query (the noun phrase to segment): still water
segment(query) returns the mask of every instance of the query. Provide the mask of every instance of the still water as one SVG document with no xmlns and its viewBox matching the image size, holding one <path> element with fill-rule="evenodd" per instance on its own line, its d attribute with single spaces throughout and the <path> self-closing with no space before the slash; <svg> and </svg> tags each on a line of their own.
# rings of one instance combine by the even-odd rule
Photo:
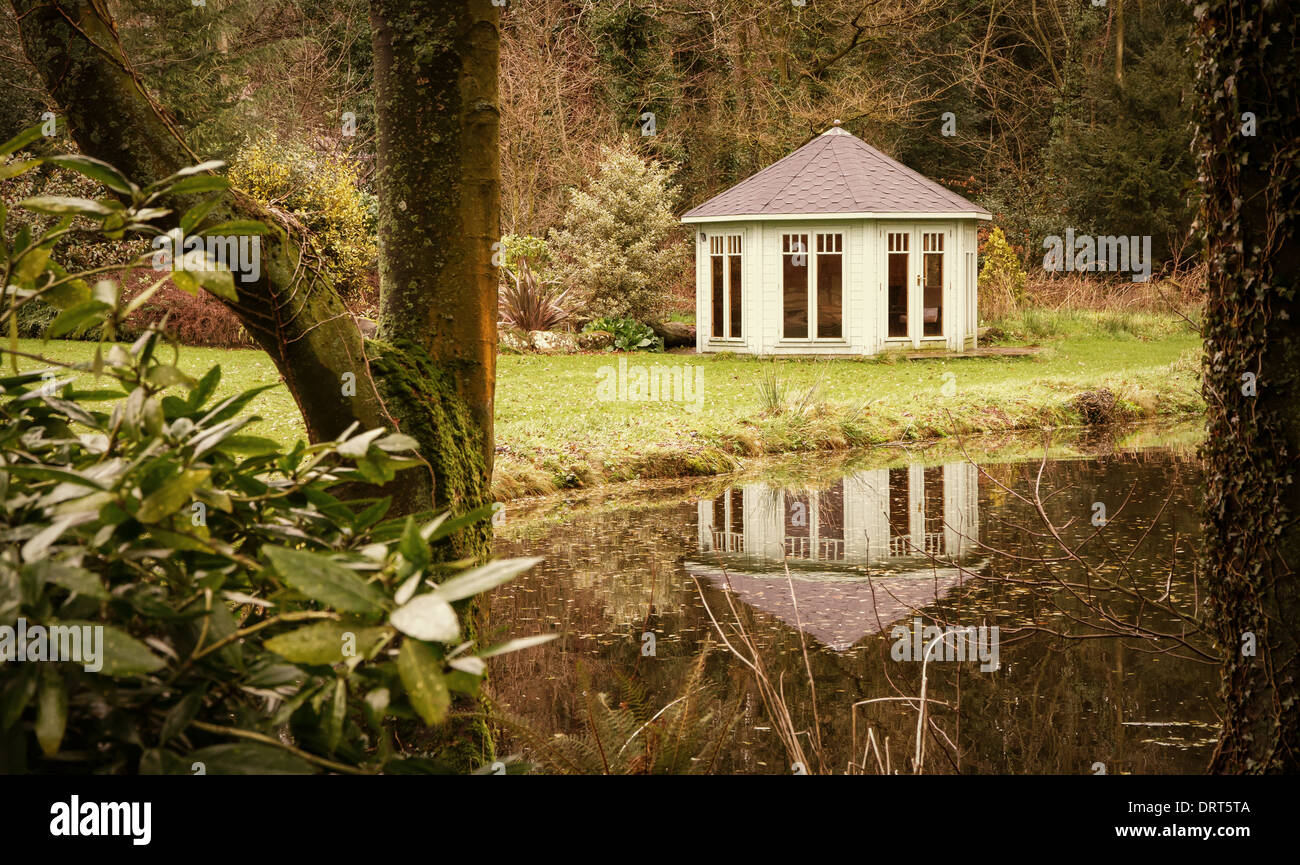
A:
<svg viewBox="0 0 1300 865">
<path fill-rule="evenodd" d="M 1195 568 L 1200 475 L 1193 444 L 1151 447 L 1109 439 L 1050 445 L 1023 440 L 928 452 L 888 450 L 847 457 L 810 456 L 707 482 L 626 487 L 510 508 L 495 545 L 498 556 L 541 555 L 546 561 L 492 596 L 488 628 L 496 636 L 560 633 L 550 644 L 493 660 L 490 694 L 505 714 L 508 746 L 552 771 L 707 771 L 719 773 L 914 772 L 918 729 L 924 729 L 924 773 L 1190 773 L 1203 771 L 1214 743 L 1217 672 L 1197 623 L 1202 612 Z M 938 628 L 978 630 L 934 643 L 928 664 L 920 660 Z M 778 733 L 785 722 L 803 749 L 796 756 Z M 925 719 L 917 718 L 923 677 L 928 700 Z"/>
</svg>

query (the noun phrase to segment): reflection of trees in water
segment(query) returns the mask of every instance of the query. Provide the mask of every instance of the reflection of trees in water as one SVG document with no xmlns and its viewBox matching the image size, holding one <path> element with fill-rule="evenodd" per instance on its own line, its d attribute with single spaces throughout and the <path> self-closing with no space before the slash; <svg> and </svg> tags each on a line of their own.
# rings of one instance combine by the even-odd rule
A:
<svg viewBox="0 0 1300 865">
<path fill-rule="evenodd" d="M 1140 639 L 1076 639 L 1032 631 L 1035 627 L 1086 636 L 1090 607 L 1060 591 L 1043 592 L 1051 580 L 1044 567 L 1072 581 L 1079 576 L 1075 562 L 1020 561 L 994 556 L 986 580 L 968 580 L 923 610 L 927 621 L 965 625 L 997 624 L 1002 628 L 1001 671 L 982 674 L 976 664 L 930 663 L 927 696 L 960 709 L 931 706 L 932 720 L 957 747 L 954 752 L 937 733 L 927 744 L 926 772 L 1089 772 L 1095 762 L 1105 763 L 1109 772 L 1196 772 L 1204 769 L 1213 718 L 1214 668 L 1160 652 L 1163 647 Z M 516 636 L 562 627 L 564 640 L 493 661 L 491 691 L 536 728 L 558 732 L 577 731 L 575 658 L 582 657 L 596 688 L 615 690 L 615 670 L 634 673 L 653 700 L 671 701 L 711 626 L 682 559 L 699 548 L 701 508 L 692 501 L 674 501 L 602 515 L 579 515 L 538 541 L 498 543 L 500 554 L 541 554 L 545 564 L 493 597 L 490 622 Z M 1131 454 L 1051 463 L 1043 470 L 1044 509 L 1071 545 L 1089 537 L 1092 501 L 1114 502 L 1103 538 L 1125 566 L 1115 572 L 1143 592 L 1169 590 L 1170 603 L 1191 606 L 1190 547 L 1196 536 L 1194 465 L 1166 454 Z M 857 709 L 857 745 L 850 706 L 860 699 L 917 695 L 921 665 L 892 661 L 888 628 L 849 650 L 836 653 L 809 641 L 826 770 L 838 771 L 861 759 L 868 726 L 882 747 L 887 737 L 894 770 L 908 772 L 917 721 L 912 703 L 877 703 Z M 789 772 L 788 759 L 769 727 L 750 672 L 721 652 L 709 658 L 706 674 L 719 686 L 719 704 L 739 699 L 743 715 L 729 735 L 718 769 L 725 772 Z M 812 731 L 814 721 L 799 634 L 785 620 L 740 603 L 741 622 L 761 648 L 770 675 L 781 680 L 796 729 Z M 1026 504 L 983 477 L 979 484 L 979 541 L 1038 560 L 1051 551 L 1049 540 L 1033 534 L 1036 516 Z M 1022 495 L 1038 474 L 1037 463 L 985 467 L 989 474 Z M 708 515 L 729 528 L 741 528 L 747 500 L 731 496 L 731 516 L 711 498 Z M 834 498 L 843 487 L 838 478 L 811 479 L 797 487 L 795 495 Z M 1140 612 L 1141 601 L 1119 597 L 1107 602 L 1121 621 Z M 728 609 L 723 588 L 705 583 L 704 597 L 715 612 Z M 642 628 L 657 633 L 656 657 L 640 656 Z M 844 519 L 831 516 L 817 524 L 817 534 L 843 532 Z M 1151 628 L 1171 624 L 1147 610 L 1140 621 Z"/>
<path fill-rule="evenodd" d="M 1165 637 L 1148 648 L 1210 660 L 1196 589 L 1192 581 L 1194 542 L 1200 533 L 1195 508 L 1197 495 L 1184 476 L 1191 472 L 1192 486 L 1198 486 L 1194 468 L 1173 456 L 1154 462 L 1149 452 L 1044 464 L 1021 464 L 1009 482 L 990 471 L 981 485 L 1005 496 L 998 518 L 985 522 L 981 546 L 994 554 L 984 580 L 1003 581 L 1030 593 L 1031 618 L 1019 624 L 1075 636 L 1109 634 L 1136 638 Z M 1105 508 L 1106 520 L 1100 527 L 1093 518 L 1099 505 Z"/>
</svg>

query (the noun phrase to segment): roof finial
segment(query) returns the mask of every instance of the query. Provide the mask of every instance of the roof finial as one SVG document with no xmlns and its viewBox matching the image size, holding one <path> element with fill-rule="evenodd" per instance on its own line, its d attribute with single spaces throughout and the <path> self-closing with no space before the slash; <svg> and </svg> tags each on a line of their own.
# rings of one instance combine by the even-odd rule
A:
<svg viewBox="0 0 1300 865">
<path fill-rule="evenodd" d="M 841 125 L 841 120 L 837 119 L 834 119 L 832 125 L 834 127 L 840 127 Z"/>
</svg>

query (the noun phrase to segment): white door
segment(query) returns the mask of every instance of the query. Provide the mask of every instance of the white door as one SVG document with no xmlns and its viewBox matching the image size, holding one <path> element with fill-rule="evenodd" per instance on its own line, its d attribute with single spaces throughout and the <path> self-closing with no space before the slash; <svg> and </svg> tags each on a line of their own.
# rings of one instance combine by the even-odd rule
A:
<svg viewBox="0 0 1300 865">
<path fill-rule="evenodd" d="M 914 335 L 914 327 L 919 307 L 914 289 L 919 273 L 917 262 L 915 230 L 913 225 L 904 223 L 889 223 L 882 230 L 883 249 L 882 253 L 885 302 L 885 340 L 895 346 L 909 342 L 919 346 L 919 335 Z"/>
<path fill-rule="evenodd" d="M 904 344 L 920 347 L 923 341 L 941 341 L 949 331 L 948 319 L 954 311 L 946 308 L 944 288 L 949 279 L 951 241 L 946 230 L 922 224 L 890 223 L 882 227 L 882 234 L 885 307 L 885 337 L 887 343 Z"/>
</svg>

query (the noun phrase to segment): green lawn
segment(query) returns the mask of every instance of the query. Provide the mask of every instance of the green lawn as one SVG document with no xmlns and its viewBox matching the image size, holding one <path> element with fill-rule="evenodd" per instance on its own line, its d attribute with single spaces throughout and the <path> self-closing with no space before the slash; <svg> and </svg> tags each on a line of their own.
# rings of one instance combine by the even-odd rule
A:
<svg viewBox="0 0 1300 865">
<path fill-rule="evenodd" d="M 1197 374 L 1200 343 L 1197 335 L 1170 332 L 1156 339 L 1095 335 L 1051 340 L 1040 356 L 884 362 L 873 360 L 783 360 L 776 363 L 780 378 L 796 391 L 819 382 L 814 408 L 802 414 L 764 414 L 761 386 L 772 362 L 740 356 L 632 355 L 628 364 L 697 367 L 703 369 L 703 399 L 696 413 L 679 401 L 600 401 L 601 368 L 618 364 L 611 356 L 503 356 L 498 365 L 497 440 L 503 452 L 499 486 L 514 478 L 527 492 L 546 488 L 548 481 L 592 483 L 604 479 L 711 473 L 733 467 L 735 455 L 827 449 L 960 433 L 1071 425 L 1083 422 L 1069 402 L 1081 392 L 1106 387 L 1119 397 L 1125 414 L 1132 419 L 1183 416 L 1202 411 Z"/>
<path fill-rule="evenodd" d="M 900 360 L 783 360 L 775 363 L 777 377 L 795 392 L 819 384 L 803 411 L 765 412 L 761 383 L 772 376 L 772 361 L 736 356 L 698 356 L 691 354 L 504 355 L 499 358 L 497 401 L 497 492 L 502 498 L 549 491 L 559 486 L 643 477 L 709 474 L 735 467 L 740 456 L 795 451 L 821 450 L 964 433 L 1074 425 L 1082 421 L 1070 402 L 1078 393 L 1105 387 L 1120 398 L 1121 413 L 1128 418 L 1187 417 L 1204 409 L 1198 393 L 1199 338 L 1173 317 L 1096 313 L 1001 323 L 1010 342 L 1041 338 L 1045 350 L 1037 357 Z M 701 397 L 697 402 L 624 400 L 610 384 L 621 357 L 632 367 L 701 375 Z M 261 351 L 184 348 L 179 365 L 195 376 L 217 362 L 223 367 L 223 394 L 278 380 L 278 373 Z M 302 435 L 302 425 L 288 392 L 281 386 L 262 395 L 252 407 L 264 420 L 252 432 L 288 442 Z M 68 361 L 88 358 L 91 343 L 53 342 L 43 347 L 46 355 Z M 22 341 L 23 352 L 42 351 L 40 342 Z"/>
<path fill-rule="evenodd" d="M 280 382 L 280 375 L 268 356 L 260 350 L 246 349 L 233 350 L 190 347 L 181 347 L 178 364 L 181 369 L 196 379 L 216 364 L 222 367 L 222 379 L 216 394 L 222 398 L 259 386 Z M 245 431 L 289 443 L 304 436 L 304 427 L 295 403 L 284 386 L 279 386 L 262 394 L 252 403 L 250 410 L 262 418 L 261 422 Z M 56 340 L 45 343 L 35 340 L 19 340 L 19 351 L 28 354 L 39 354 L 53 360 L 71 363 L 91 360 L 94 350 L 94 342 Z M 23 370 L 40 367 L 35 361 L 20 358 L 19 367 Z M 93 383 L 93 377 L 87 374 L 78 378 L 78 386 L 85 387 Z M 0 352 L 7 346 L 8 342 L 2 342 Z M 170 359 L 170 353 L 162 356 Z M 4 364 L 8 368 L 7 356 Z"/>
</svg>

